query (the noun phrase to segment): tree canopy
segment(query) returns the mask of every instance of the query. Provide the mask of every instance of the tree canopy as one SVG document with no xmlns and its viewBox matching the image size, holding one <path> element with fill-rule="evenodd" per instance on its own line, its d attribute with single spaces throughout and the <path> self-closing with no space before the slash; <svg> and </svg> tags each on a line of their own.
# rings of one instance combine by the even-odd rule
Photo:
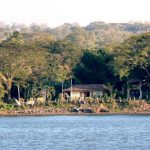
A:
<svg viewBox="0 0 150 150">
<path fill-rule="evenodd" d="M 136 36 L 134 36 L 125 41 L 117 47 L 115 47 L 115 51 L 114 52 L 115 54 L 114 61 L 116 74 L 117 72 L 120 76 L 121 77 L 125 76 L 129 76 L 131 71 L 136 68 L 138 67 L 143 70 L 145 71 L 146 76 L 149 76 L 150 78 L 150 34 L 149 32 Z"/>
<path fill-rule="evenodd" d="M 122 79 L 125 77 L 132 78 L 138 78 L 143 81 L 145 79 L 150 86 L 150 33 L 148 32 L 140 34 L 137 34 L 140 29 L 135 24 L 135 26 L 120 24 L 106 24 L 102 22 L 97 22 L 86 27 L 82 27 L 75 25 L 66 24 L 59 28 L 51 29 L 45 26 L 40 26 L 34 25 L 26 29 L 22 27 L 22 32 L 15 31 L 15 32 L 7 34 L 0 44 L 0 98 L 1 98 L 7 95 L 8 102 L 12 98 L 11 93 L 13 85 L 21 86 L 20 87 L 26 97 L 31 97 L 34 95 L 38 96 L 38 91 L 44 88 L 52 90 L 54 94 L 54 85 L 60 87 L 61 82 L 68 82 L 73 77 L 73 83 L 98 84 L 106 84 L 112 85 L 115 87 L 122 86 L 119 77 Z M 142 31 L 148 30 L 149 26 L 143 25 Z M 64 36 L 60 35 L 64 32 Z M 58 36 L 58 31 L 61 31 Z M 134 36 L 130 35 L 134 34 Z"/>
</svg>

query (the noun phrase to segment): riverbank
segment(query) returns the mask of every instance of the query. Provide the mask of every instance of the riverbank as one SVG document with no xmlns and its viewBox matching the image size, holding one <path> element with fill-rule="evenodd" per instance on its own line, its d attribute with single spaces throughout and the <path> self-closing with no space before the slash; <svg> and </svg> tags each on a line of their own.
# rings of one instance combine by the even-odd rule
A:
<svg viewBox="0 0 150 150">
<path fill-rule="evenodd" d="M 145 112 L 141 113 L 95 113 L 89 114 L 87 113 L 83 114 L 71 113 L 59 114 L 61 113 L 50 114 L 52 113 L 48 114 L 29 114 L 31 115 L 27 114 L 2 114 L 4 115 L 0 114 L 0 117 L 8 117 L 6 116 L 10 117 L 8 116 L 12 117 L 15 116 L 13 117 L 17 116 L 15 117 L 20 116 L 96 116 L 111 115 L 144 115 L 142 116 L 148 115 L 149 117 L 150 113 L 146 113 Z"/>
<path fill-rule="evenodd" d="M 49 105 L 29 106 L 24 105 L 22 106 L 18 106 L 11 104 L 2 103 L 0 106 L 0 116 L 37 116 L 56 115 L 150 115 L 150 103 L 143 100 L 138 100 L 136 101 L 127 101 L 118 103 L 114 101 L 110 101 L 101 103 L 94 104 L 96 103 L 89 103 L 78 105 L 80 104 L 62 103 L 53 103 Z"/>
<path fill-rule="evenodd" d="M 88 116 L 86 115 L 90 116 L 94 116 L 107 115 L 150 115 L 150 112 L 107 112 L 91 113 L 81 113 L 75 112 L 77 113 L 73 112 L 56 112 L 40 113 L 24 113 L 8 112 L 0 112 L 0 117 L 5 116 Z"/>
</svg>

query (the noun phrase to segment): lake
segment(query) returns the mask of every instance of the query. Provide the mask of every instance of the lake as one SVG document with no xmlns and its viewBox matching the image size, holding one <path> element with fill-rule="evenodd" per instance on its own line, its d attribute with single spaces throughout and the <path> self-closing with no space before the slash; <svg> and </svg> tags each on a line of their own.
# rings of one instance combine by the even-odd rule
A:
<svg viewBox="0 0 150 150">
<path fill-rule="evenodd" d="M 150 116 L 134 115 L 103 115 L 101 116 L 34 116 L 4 117 L 0 117 L 0 150 L 150 150 Z"/>
</svg>

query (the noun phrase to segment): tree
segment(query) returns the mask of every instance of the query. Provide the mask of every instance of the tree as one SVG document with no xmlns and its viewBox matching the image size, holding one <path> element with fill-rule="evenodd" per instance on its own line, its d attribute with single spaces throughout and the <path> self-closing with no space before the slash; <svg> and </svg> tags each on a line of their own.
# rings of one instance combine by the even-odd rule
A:
<svg viewBox="0 0 150 150">
<path fill-rule="evenodd" d="M 15 34 L 9 39 L 3 42 L 0 46 L 0 68 L 1 78 L 3 82 L 3 83 L 6 87 L 8 94 L 8 102 L 11 98 L 11 93 L 12 83 L 16 81 L 18 78 L 24 80 L 31 74 L 39 72 L 39 69 L 44 66 L 45 62 L 45 57 L 42 50 L 39 51 L 39 50 L 24 44 L 23 40 L 19 37 L 17 32 L 17 35 Z"/>
<path fill-rule="evenodd" d="M 130 38 L 124 42 L 119 46 L 115 48 L 115 54 L 116 52 L 114 59 L 115 71 L 121 78 L 125 76 L 129 76 L 131 71 L 135 68 L 137 68 L 137 67 L 145 71 L 146 76 L 149 76 L 150 78 L 150 33 L 144 33 L 146 34 L 137 35 L 139 36 L 134 36 Z"/>
<path fill-rule="evenodd" d="M 147 33 L 141 34 L 137 36 L 134 36 L 123 42 L 120 46 L 116 47 L 114 53 L 115 51 L 114 64 L 114 68 L 115 74 L 117 74 L 119 75 L 121 79 L 130 78 L 135 78 L 139 79 L 144 82 L 145 86 L 147 86 L 147 90 L 149 94 L 150 88 L 150 34 L 149 32 Z"/>
<path fill-rule="evenodd" d="M 0 99 L 1 101 L 4 96 L 6 92 L 6 91 L 1 81 L 0 82 Z M 1 76 L 1 75 L 0 74 L 0 76 Z"/>
<path fill-rule="evenodd" d="M 65 40 L 63 41 L 58 41 L 51 43 L 50 44 L 48 48 L 49 50 L 49 70 L 48 68 L 49 74 L 49 78 L 50 76 L 52 80 L 59 81 L 59 82 L 64 80 L 68 78 L 69 78 L 72 73 L 72 71 L 74 67 L 80 58 L 82 54 L 82 52 L 80 48 L 79 48 L 75 45 Z"/>
<path fill-rule="evenodd" d="M 46 45 L 48 45 L 54 41 L 55 41 L 55 38 L 51 35 L 48 33 L 40 32 L 37 32 L 33 33 L 24 33 L 22 34 L 24 38 L 26 43 L 29 44 L 41 47 L 43 48 L 48 46 Z"/>
<path fill-rule="evenodd" d="M 102 84 L 110 82 L 114 82 L 115 80 L 115 78 L 113 74 L 112 68 L 109 67 L 109 63 L 112 58 L 111 59 L 111 55 L 107 54 L 104 50 L 100 50 L 97 52 L 86 51 L 83 55 L 80 61 L 77 65 L 74 70 L 74 74 L 77 80 L 81 82 L 81 83 L 92 84 L 96 84 L 100 83 Z"/>
<path fill-rule="evenodd" d="M 69 34 L 66 38 L 66 39 L 75 44 L 84 49 L 91 49 L 96 47 L 96 38 L 94 33 L 92 32 L 87 31 L 84 29 L 80 27 L 81 28 L 77 27 L 79 28 L 75 28 L 73 33 Z"/>
</svg>

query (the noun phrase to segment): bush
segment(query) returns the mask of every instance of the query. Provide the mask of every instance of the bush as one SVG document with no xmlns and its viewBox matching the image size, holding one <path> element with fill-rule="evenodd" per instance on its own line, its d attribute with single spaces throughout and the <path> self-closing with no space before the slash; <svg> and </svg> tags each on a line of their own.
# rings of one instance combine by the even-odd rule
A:
<svg viewBox="0 0 150 150">
<path fill-rule="evenodd" d="M 129 108 L 138 107 L 139 107 L 139 101 L 128 100 L 130 101 L 128 102 Z"/>
<path fill-rule="evenodd" d="M 5 96 L 6 91 L 1 83 L 0 84 L 0 99 L 1 101 L 3 97 L 4 99 L 4 94 Z"/>
<path fill-rule="evenodd" d="M 1 101 L 0 104 L 0 110 L 6 109 L 6 106 L 7 104 Z"/>
</svg>

